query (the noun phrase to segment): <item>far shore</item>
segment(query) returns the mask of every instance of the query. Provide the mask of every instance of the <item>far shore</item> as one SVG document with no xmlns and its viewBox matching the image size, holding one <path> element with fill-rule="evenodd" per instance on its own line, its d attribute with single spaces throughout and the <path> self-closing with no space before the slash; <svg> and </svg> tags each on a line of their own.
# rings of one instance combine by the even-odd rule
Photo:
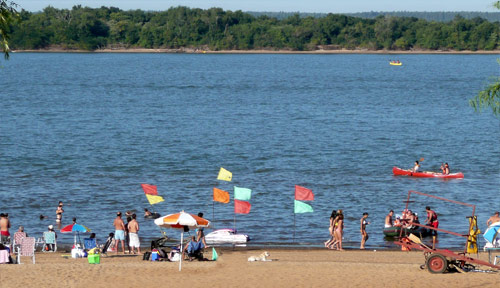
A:
<svg viewBox="0 0 500 288">
<path fill-rule="evenodd" d="M 500 50 L 494 50 L 488 51 L 484 50 L 474 51 L 465 50 L 461 51 L 445 50 L 375 50 L 359 49 L 349 50 L 345 49 L 337 50 L 322 50 L 302 51 L 280 50 L 265 50 L 261 49 L 251 50 L 228 50 L 214 51 L 189 48 L 171 49 L 164 49 L 128 48 L 88 50 L 78 50 L 55 48 L 48 48 L 50 49 L 27 50 L 13 50 L 12 53 L 169 53 L 173 54 L 177 53 L 188 54 L 316 54 L 320 55 L 327 54 L 379 54 L 383 55 L 398 54 L 465 54 L 463 55 L 475 54 L 479 55 L 484 54 L 500 54 Z"/>
</svg>

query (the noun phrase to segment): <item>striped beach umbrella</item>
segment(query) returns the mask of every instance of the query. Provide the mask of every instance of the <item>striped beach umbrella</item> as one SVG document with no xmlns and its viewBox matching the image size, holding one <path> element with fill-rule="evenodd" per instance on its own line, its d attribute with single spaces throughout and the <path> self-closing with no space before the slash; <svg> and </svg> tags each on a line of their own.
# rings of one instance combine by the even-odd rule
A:
<svg viewBox="0 0 500 288">
<path fill-rule="evenodd" d="M 80 235 L 79 234 L 80 232 L 85 233 L 87 233 L 91 231 L 90 229 L 83 225 L 82 225 L 74 223 L 64 227 L 60 230 L 62 234 L 63 233 L 74 233 L 75 237 L 74 238 L 74 244 L 76 244 L 76 234 Z"/>
</svg>

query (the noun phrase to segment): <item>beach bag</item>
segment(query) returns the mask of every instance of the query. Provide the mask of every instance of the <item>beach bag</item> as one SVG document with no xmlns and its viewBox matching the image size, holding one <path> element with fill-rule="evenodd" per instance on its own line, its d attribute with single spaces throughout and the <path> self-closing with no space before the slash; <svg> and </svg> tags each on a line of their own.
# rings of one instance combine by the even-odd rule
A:
<svg viewBox="0 0 500 288">
<path fill-rule="evenodd" d="M 143 260 L 146 261 L 148 261 L 150 259 L 151 253 L 152 252 L 145 252 L 143 256 Z"/>
<path fill-rule="evenodd" d="M 218 255 L 214 247 L 212 247 L 212 261 L 216 261 L 218 259 Z"/>
<path fill-rule="evenodd" d="M 175 252 L 171 258 L 170 261 L 172 262 L 176 262 L 180 261 L 181 255 L 180 253 L 176 252 Z"/>
</svg>

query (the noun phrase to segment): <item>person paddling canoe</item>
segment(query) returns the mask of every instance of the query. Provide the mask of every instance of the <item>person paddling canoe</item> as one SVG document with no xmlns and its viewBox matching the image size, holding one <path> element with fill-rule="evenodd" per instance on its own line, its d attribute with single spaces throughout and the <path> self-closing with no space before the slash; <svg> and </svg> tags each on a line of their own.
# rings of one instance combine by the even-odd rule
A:
<svg viewBox="0 0 500 288">
<path fill-rule="evenodd" d="M 450 169 L 448 163 L 445 163 L 441 165 L 442 174 L 447 175 L 451 174 L 450 173 Z"/>
<path fill-rule="evenodd" d="M 418 172 L 418 171 L 420 167 L 419 161 L 417 161 L 419 160 L 415 161 L 414 167 L 410 170 L 413 172 Z"/>
</svg>

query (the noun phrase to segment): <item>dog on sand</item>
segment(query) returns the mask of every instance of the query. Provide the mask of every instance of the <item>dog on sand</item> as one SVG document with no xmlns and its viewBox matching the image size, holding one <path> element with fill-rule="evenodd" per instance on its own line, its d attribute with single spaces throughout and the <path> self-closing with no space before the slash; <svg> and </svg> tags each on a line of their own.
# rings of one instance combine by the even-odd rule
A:
<svg viewBox="0 0 500 288">
<path fill-rule="evenodd" d="M 267 251 L 265 251 L 263 253 L 258 256 L 250 256 L 248 259 L 249 262 L 260 261 L 272 261 L 267 259 L 270 255 Z"/>
</svg>

